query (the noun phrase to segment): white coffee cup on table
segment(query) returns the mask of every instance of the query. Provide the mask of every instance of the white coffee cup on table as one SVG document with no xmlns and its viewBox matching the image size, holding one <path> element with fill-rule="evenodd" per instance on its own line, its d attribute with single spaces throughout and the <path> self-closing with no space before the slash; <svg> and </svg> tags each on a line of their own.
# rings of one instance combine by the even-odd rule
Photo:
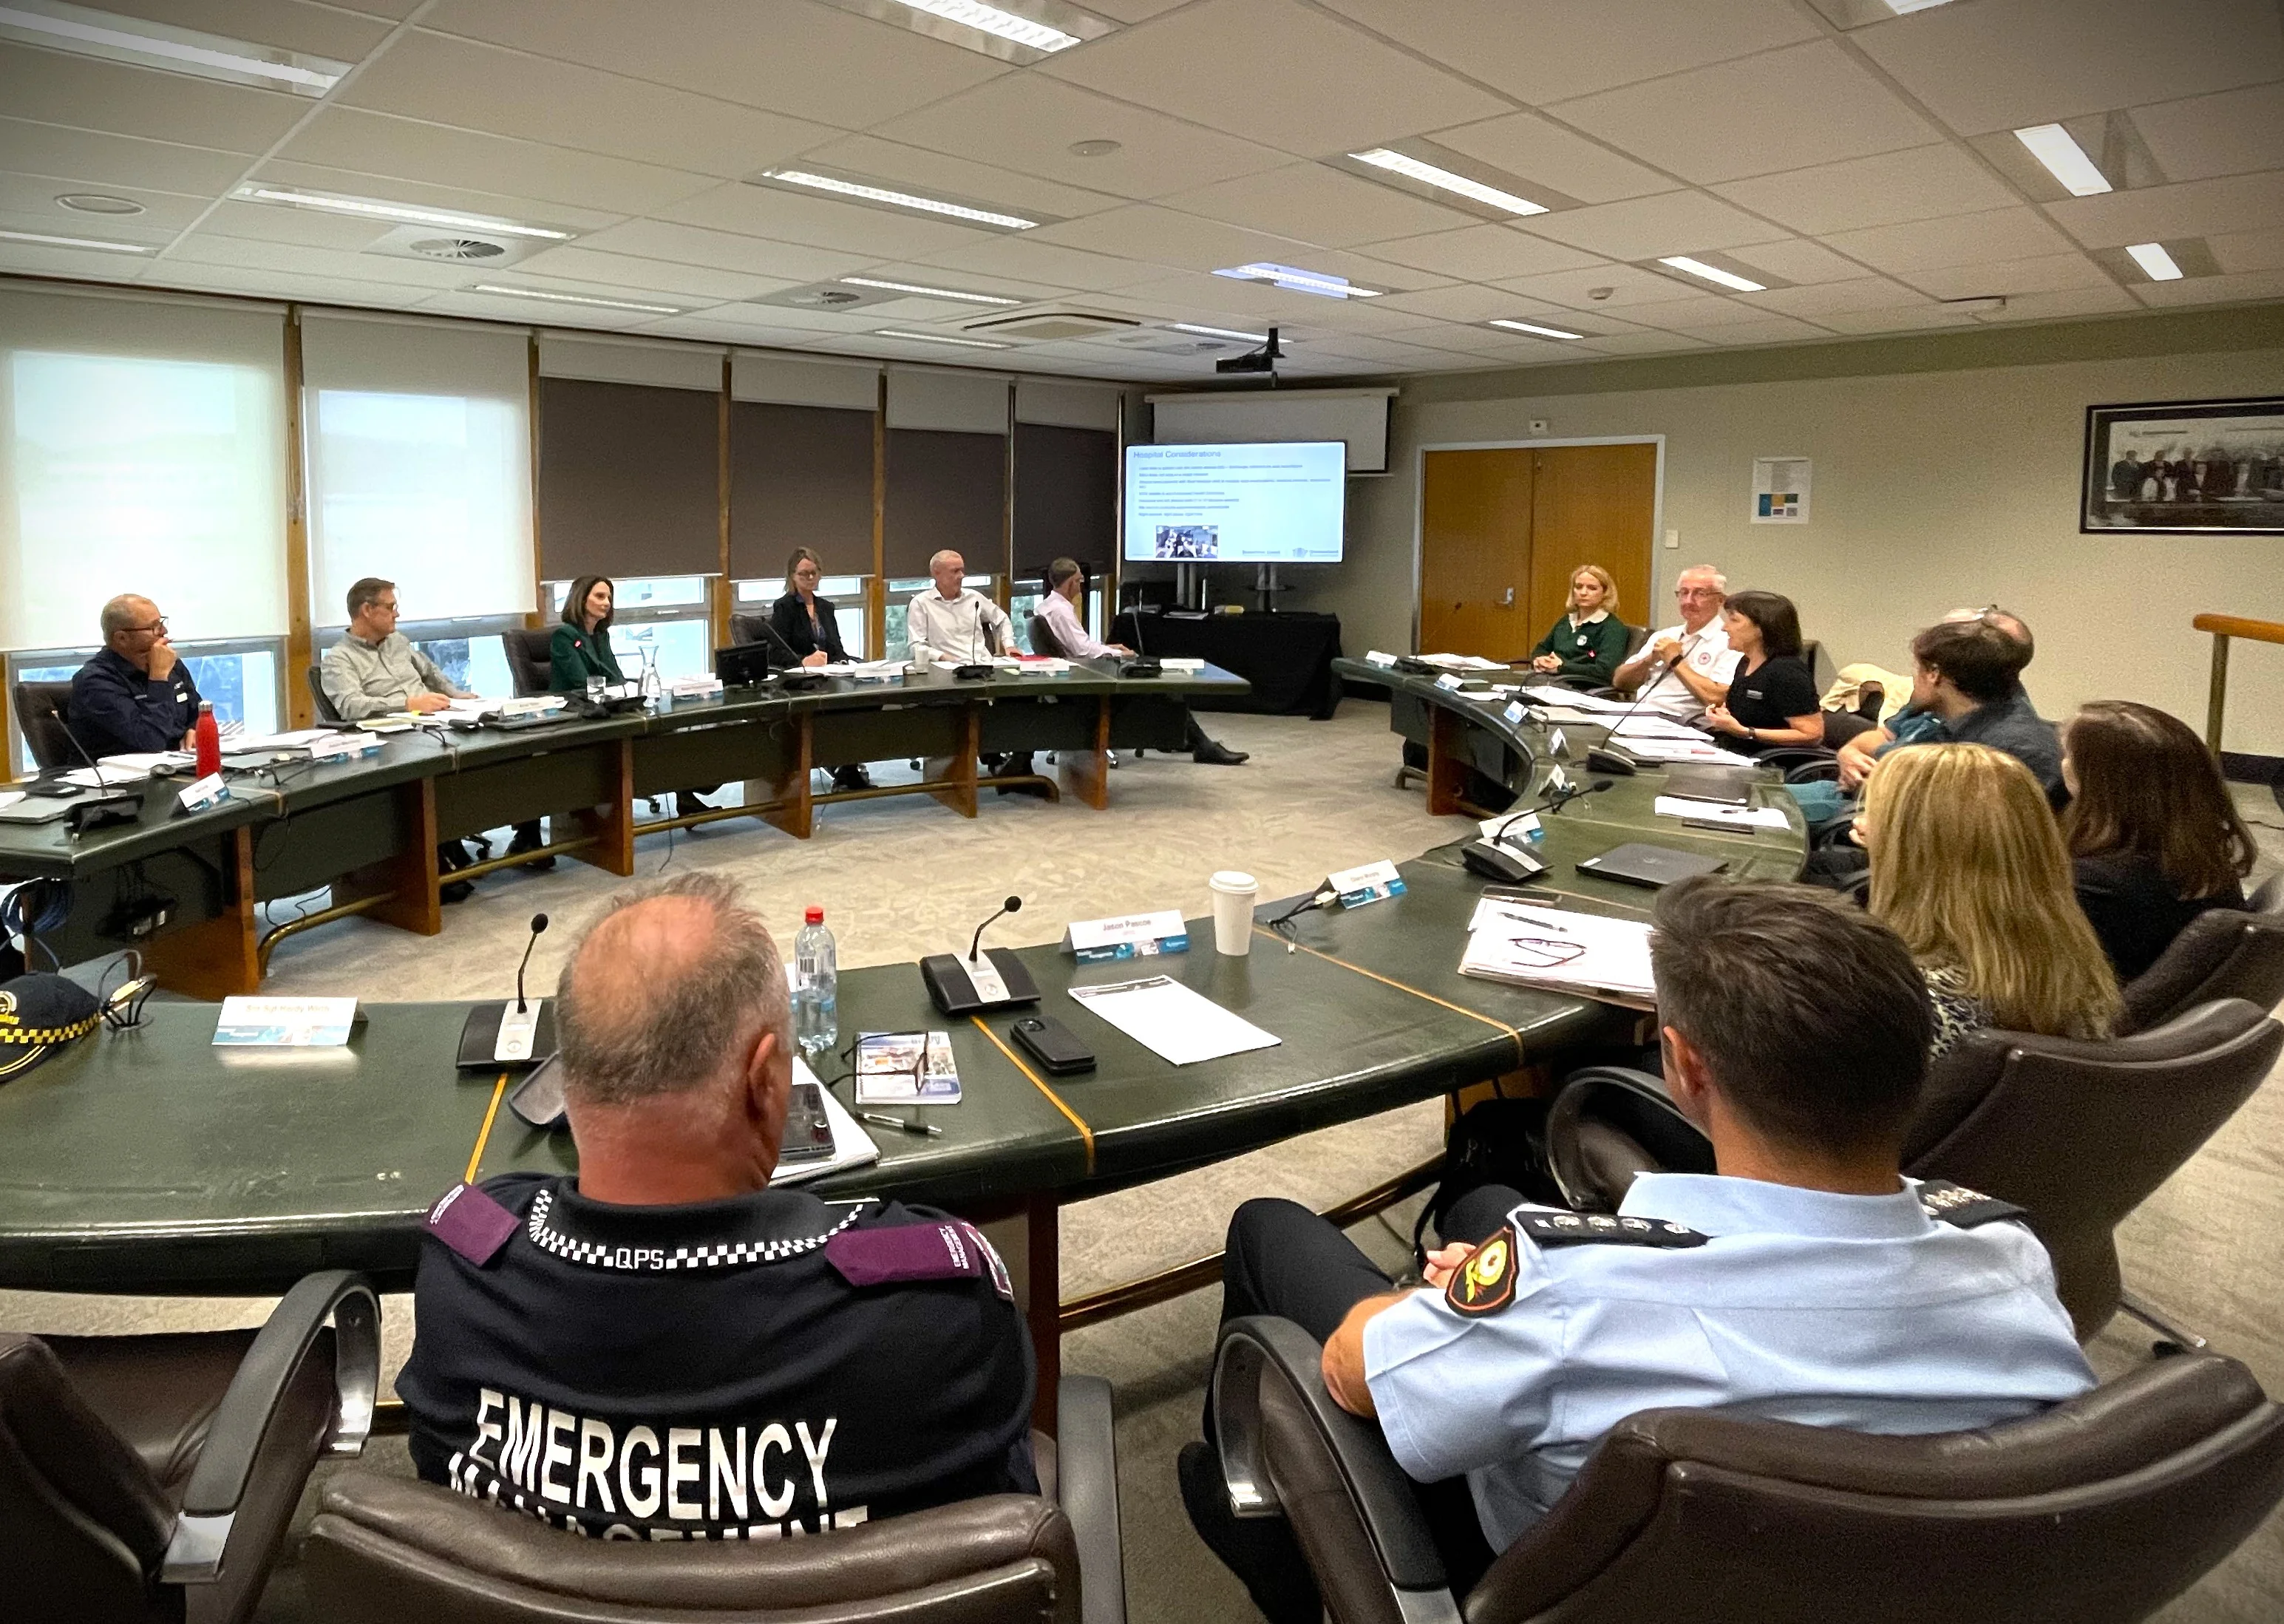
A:
<svg viewBox="0 0 2284 1624">
<path fill-rule="evenodd" d="M 1235 871 L 1223 871 L 1213 873 L 1209 879 L 1216 949 L 1224 956 L 1243 956 L 1248 955 L 1253 933 L 1253 910 L 1258 894 L 1258 883 L 1251 874 Z"/>
</svg>

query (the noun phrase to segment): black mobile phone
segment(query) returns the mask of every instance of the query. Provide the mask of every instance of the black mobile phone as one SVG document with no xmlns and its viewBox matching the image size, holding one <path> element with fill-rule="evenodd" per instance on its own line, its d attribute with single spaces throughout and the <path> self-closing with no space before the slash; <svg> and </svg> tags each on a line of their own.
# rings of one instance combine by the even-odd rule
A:
<svg viewBox="0 0 2284 1624">
<path fill-rule="evenodd" d="M 832 1129 L 818 1084 L 796 1082 L 791 1087 L 786 1127 L 780 1146 L 780 1160 L 788 1162 L 808 1160 L 831 1156 L 833 1147 Z"/>
<path fill-rule="evenodd" d="M 1064 1075 L 1094 1070 L 1097 1063 L 1093 1051 L 1060 1022 L 1049 1017 L 1032 1015 L 1017 1019 L 1011 1030 L 1015 1042 L 1052 1075 Z"/>
</svg>

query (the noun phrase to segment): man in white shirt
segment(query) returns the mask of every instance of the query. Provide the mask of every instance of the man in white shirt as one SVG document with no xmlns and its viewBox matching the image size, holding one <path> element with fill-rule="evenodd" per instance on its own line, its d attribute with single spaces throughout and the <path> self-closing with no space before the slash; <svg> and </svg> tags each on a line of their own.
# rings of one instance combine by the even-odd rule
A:
<svg viewBox="0 0 2284 1624">
<path fill-rule="evenodd" d="M 1065 659 L 1130 658 L 1135 652 L 1122 645 L 1101 642 L 1087 631 L 1076 610 L 1084 588 L 1084 571 L 1074 559 L 1060 557 L 1050 563 L 1045 579 L 1050 591 L 1041 602 L 1038 612 L 1052 646 L 1034 649 L 1034 653 L 1058 655 Z M 1208 736 L 1193 717 L 1185 717 L 1185 746 L 1201 764 L 1235 765 L 1247 761 L 1248 753 L 1230 750 Z"/>
<path fill-rule="evenodd" d="M 936 661 L 956 665 L 982 663 L 1007 650 L 1013 642 L 1010 618 L 995 602 L 964 586 L 965 561 L 958 552 L 943 549 L 930 558 L 928 567 L 935 587 L 910 600 L 906 631 L 915 659 L 924 648 Z"/>
<path fill-rule="evenodd" d="M 1615 688 L 1634 697 L 1644 710 L 1684 722 L 1695 720 L 1708 707 L 1724 701 L 1741 657 L 1730 648 L 1720 615 L 1726 598 L 1725 578 L 1714 566 L 1700 565 L 1685 569 L 1677 580 L 1675 596 L 1682 619 L 1678 624 L 1656 630 L 1636 655 L 1619 667 L 1613 679 Z"/>
</svg>

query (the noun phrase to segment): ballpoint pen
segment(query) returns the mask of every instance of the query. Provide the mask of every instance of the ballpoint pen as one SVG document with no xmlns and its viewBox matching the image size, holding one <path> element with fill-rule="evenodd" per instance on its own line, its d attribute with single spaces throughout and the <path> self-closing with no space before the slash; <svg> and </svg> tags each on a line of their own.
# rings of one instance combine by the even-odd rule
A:
<svg viewBox="0 0 2284 1624">
<path fill-rule="evenodd" d="M 940 1136 L 943 1131 L 941 1128 L 928 1123 L 890 1116 L 883 1113 L 865 1112 L 857 1113 L 860 1120 L 878 1126 L 899 1129 L 911 1134 Z"/>
</svg>

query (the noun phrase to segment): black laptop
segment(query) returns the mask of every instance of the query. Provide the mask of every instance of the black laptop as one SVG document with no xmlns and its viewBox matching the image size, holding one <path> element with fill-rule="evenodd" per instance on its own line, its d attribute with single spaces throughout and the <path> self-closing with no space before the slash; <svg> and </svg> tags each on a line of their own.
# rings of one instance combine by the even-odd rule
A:
<svg viewBox="0 0 2284 1624">
<path fill-rule="evenodd" d="M 1725 859 L 1636 841 L 1615 847 L 1597 856 L 1579 861 L 1574 865 L 1578 871 L 1610 880 L 1655 889 L 1693 876 L 1718 871 L 1725 866 Z"/>
<path fill-rule="evenodd" d="M 1744 808 L 1750 803 L 1752 788 L 1759 778 L 1759 769 L 1752 766 L 1677 763 L 1669 769 L 1661 792 L 1666 796 Z"/>
</svg>

